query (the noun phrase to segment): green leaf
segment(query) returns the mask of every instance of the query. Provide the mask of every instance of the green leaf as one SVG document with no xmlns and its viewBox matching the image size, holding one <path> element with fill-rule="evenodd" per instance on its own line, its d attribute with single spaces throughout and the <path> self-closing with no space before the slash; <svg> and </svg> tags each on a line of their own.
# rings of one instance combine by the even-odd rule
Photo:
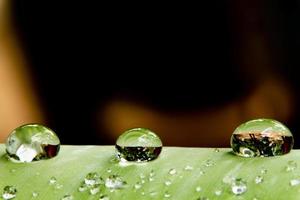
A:
<svg viewBox="0 0 300 200">
<path fill-rule="evenodd" d="M 219 149 L 219 153 L 212 148 L 192 148 L 164 147 L 162 152 L 158 159 L 147 163 L 132 163 L 120 165 L 114 158 L 115 150 L 113 146 L 62 146 L 58 156 L 49 160 L 38 161 L 30 163 L 14 163 L 7 159 L 4 145 L 0 145 L 0 192 L 7 184 L 17 187 L 17 199 L 24 200 L 32 199 L 51 200 L 61 199 L 64 195 L 69 194 L 78 200 L 93 199 L 99 199 L 102 194 L 106 194 L 112 199 L 176 199 L 180 200 L 187 199 L 197 199 L 201 197 L 211 199 L 286 199 L 299 199 L 300 185 L 290 186 L 291 179 L 300 180 L 299 149 L 283 156 L 260 158 L 245 158 L 236 156 L 231 153 L 231 149 Z M 78 189 L 85 176 L 91 172 L 97 172 L 104 180 L 111 175 L 119 175 L 127 183 L 125 188 L 111 191 L 102 185 L 98 194 L 91 195 L 88 190 L 79 193 Z M 246 181 L 247 191 L 240 195 L 236 195 L 231 191 L 230 177 Z M 287 170 L 288 161 L 295 161 L 299 168 Z M 264 180 L 256 185 L 255 181 L 256 176 L 261 176 Z M 56 177 L 57 183 L 50 185 L 49 181 L 51 177 Z M 134 187 L 137 182 L 141 183 L 143 179 L 145 183 L 139 188 Z M 33 192 L 39 193 L 37 197 L 32 196 Z M 170 194 L 169 198 L 164 194 Z M 221 191 L 219 195 L 216 191 Z"/>
</svg>

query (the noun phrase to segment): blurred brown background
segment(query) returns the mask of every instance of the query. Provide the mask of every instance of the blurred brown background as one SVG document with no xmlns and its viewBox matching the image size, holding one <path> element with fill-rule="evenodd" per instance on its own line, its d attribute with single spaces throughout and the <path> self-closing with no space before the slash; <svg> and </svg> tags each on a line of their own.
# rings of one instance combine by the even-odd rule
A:
<svg viewBox="0 0 300 200">
<path fill-rule="evenodd" d="M 300 47 L 299 21 L 300 1 L 257 1 L 212 1 L 198 5 L 130 5 L 126 4 L 98 5 L 86 2 L 74 3 L 0 0 L 0 138 L 2 143 L 11 130 L 24 123 L 35 122 L 43 123 L 55 130 L 64 144 L 113 144 L 118 135 L 127 129 L 135 127 L 147 127 L 161 136 L 164 144 L 182 146 L 228 146 L 231 133 L 241 123 L 254 118 L 273 118 L 283 122 L 290 128 L 296 138 L 296 147 L 300 146 L 299 129 L 299 88 L 297 68 L 299 64 L 298 54 Z"/>
</svg>

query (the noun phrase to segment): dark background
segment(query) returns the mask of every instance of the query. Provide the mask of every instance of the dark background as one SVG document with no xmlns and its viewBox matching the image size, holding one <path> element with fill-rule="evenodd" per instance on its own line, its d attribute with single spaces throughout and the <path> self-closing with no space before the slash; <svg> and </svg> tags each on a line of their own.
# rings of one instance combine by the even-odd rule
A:
<svg viewBox="0 0 300 200">
<path fill-rule="evenodd" d="M 236 1 L 212 1 L 195 5 L 170 4 L 166 5 L 130 5 L 126 4 L 100 5 L 89 2 L 57 2 L 19 1 L 15 0 L 13 4 L 14 21 L 23 47 L 31 67 L 30 71 L 33 75 L 46 114 L 47 120 L 53 129 L 66 134 L 60 136 L 64 144 L 105 144 L 113 142 L 102 134 L 101 126 L 96 119 L 100 107 L 113 98 L 123 98 L 141 102 L 153 108 L 165 111 L 180 110 L 190 110 L 220 105 L 242 97 L 251 91 L 262 77 L 260 70 L 247 66 L 241 65 L 239 52 L 248 32 L 259 30 L 266 38 L 267 50 L 274 64 L 271 68 L 276 74 L 288 81 L 294 91 L 296 103 L 299 97 L 298 71 L 299 61 L 298 57 L 300 41 L 299 22 L 300 1 L 247 1 L 243 3 Z M 286 123 L 294 133 L 299 132 L 298 106 L 296 106 L 293 117 Z M 296 137 L 296 147 L 299 147 L 300 139 Z"/>
</svg>

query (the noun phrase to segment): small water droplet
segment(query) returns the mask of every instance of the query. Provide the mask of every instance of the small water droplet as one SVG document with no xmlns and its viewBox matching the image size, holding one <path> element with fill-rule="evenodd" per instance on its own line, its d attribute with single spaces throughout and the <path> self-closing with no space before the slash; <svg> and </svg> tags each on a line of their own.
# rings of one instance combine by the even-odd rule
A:
<svg viewBox="0 0 300 200">
<path fill-rule="evenodd" d="M 105 182 L 105 186 L 110 189 L 120 189 L 124 188 L 127 183 L 125 182 L 127 181 L 123 181 L 121 177 L 117 175 L 112 175 L 108 177 Z"/>
<path fill-rule="evenodd" d="M 97 172 L 91 172 L 87 174 L 84 180 L 85 184 L 89 186 L 92 186 L 98 184 L 103 184 L 104 182 L 102 178 Z"/>
<path fill-rule="evenodd" d="M 215 152 L 217 153 L 221 151 L 217 148 L 215 148 L 214 151 Z"/>
<path fill-rule="evenodd" d="M 265 174 L 269 171 L 267 169 L 263 168 L 261 170 L 261 174 Z"/>
<path fill-rule="evenodd" d="M 296 186 L 300 184 L 300 179 L 291 179 L 290 182 L 290 186 Z"/>
<path fill-rule="evenodd" d="M 79 187 L 78 190 L 79 192 L 83 192 L 87 190 L 88 186 L 83 182 L 82 182 Z"/>
<path fill-rule="evenodd" d="M 255 119 L 242 124 L 236 128 L 231 137 L 231 145 L 233 152 L 237 155 L 244 157 L 254 157 L 258 156 L 263 157 L 274 156 L 286 154 L 290 152 L 293 146 L 294 142 L 293 136 L 289 129 L 284 125 L 276 120 L 268 119 Z"/>
<path fill-rule="evenodd" d="M 127 161 L 144 162 L 150 161 L 156 159 L 159 155 L 162 149 L 162 143 L 159 137 L 153 132 L 147 129 L 143 128 L 135 128 L 129 130 L 125 132 L 117 139 L 115 147 L 117 152 L 117 157 L 119 157 L 119 159 L 123 159 Z"/>
<path fill-rule="evenodd" d="M 16 171 L 16 169 L 10 169 L 11 174 L 12 173 L 15 173 Z"/>
<path fill-rule="evenodd" d="M 134 186 L 135 189 L 137 190 L 141 188 L 142 186 L 143 185 L 139 182 L 137 182 Z"/>
<path fill-rule="evenodd" d="M 90 194 L 93 195 L 98 194 L 100 191 L 100 185 L 93 185 L 91 189 L 90 187 Z"/>
<path fill-rule="evenodd" d="M 113 171 L 110 169 L 111 168 L 107 169 L 107 173 L 111 173 Z"/>
<path fill-rule="evenodd" d="M 155 174 L 154 170 L 151 170 L 149 174 L 150 178 L 151 177 L 155 176 Z"/>
<path fill-rule="evenodd" d="M 57 181 L 58 180 L 54 177 L 51 177 L 49 181 L 50 186 L 51 185 L 54 185 Z"/>
<path fill-rule="evenodd" d="M 171 175 L 175 175 L 177 173 L 176 169 L 173 168 L 169 170 L 169 174 Z"/>
<path fill-rule="evenodd" d="M 246 192 L 247 190 L 247 186 L 245 181 L 239 178 L 237 179 L 235 179 L 231 184 L 231 188 L 232 192 L 236 195 L 240 195 Z"/>
<path fill-rule="evenodd" d="M 56 156 L 58 154 L 60 147 L 60 143 L 59 139 L 55 133 L 50 129 L 44 126 L 37 124 L 27 124 L 17 128 L 11 133 L 7 139 L 6 144 L 6 151 L 9 157 L 12 161 L 21 162 L 30 162 L 45 159 L 49 159 Z"/>
<path fill-rule="evenodd" d="M 205 171 L 201 170 L 199 172 L 200 175 L 204 175 L 205 173 Z"/>
<path fill-rule="evenodd" d="M 152 197 L 157 195 L 157 192 L 155 191 L 152 191 L 148 194 Z"/>
<path fill-rule="evenodd" d="M 111 199 L 107 196 L 109 195 L 101 195 L 99 199 L 100 200 L 109 200 Z"/>
<path fill-rule="evenodd" d="M 143 192 L 142 190 L 141 195 L 144 196 L 145 194 L 144 190 Z"/>
<path fill-rule="evenodd" d="M 144 174 L 140 174 L 139 178 L 140 177 L 142 179 L 144 179 L 146 176 Z"/>
<path fill-rule="evenodd" d="M 221 195 L 223 191 L 221 189 L 217 189 L 216 191 L 215 189 L 215 194 L 216 196 L 220 196 Z"/>
<path fill-rule="evenodd" d="M 193 169 L 193 167 L 189 165 L 188 165 L 183 169 L 187 171 L 192 171 Z"/>
<path fill-rule="evenodd" d="M 210 167 L 214 165 L 214 162 L 212 160 L 208 159 L 207 161 L 206 159 L 205 165 L 206 167 Z"/>
<path fill-rule="evenodd" d="M 166 186 L 170 186 L 172 184 L 171 180 L 166 180 L 165 183 Z"/>
<path fill-rule="evenodd" d="M 256 176 L 255 179 L 255 183 L 258 184 L 262 183 L 264 180 L 265 179 L 261 176 Z"/>
<path fill-rule="evenodd" d="M 207 197 L 201 197 L 197 198 L 197 200 L 209 200 L 209 198 Z"/>
<path fill-rule="evenodd" d="M 73 196 L 68 194 L 66 195 L 65 195 L 60 199 L 63 200 L 73 200 Z"/>
<path fill-rule="evenodd" d="M 56 183 L 55 185 L 55 189 L 59 189 L 58 190 L 63 188 L 63 185 L 62 184 Z"/>
<path fill-rule="evenodd" d="M 195 192 L 199 192 L 203 189 L 199 186 L 197 186 L 195 190 L 197 191 Z"/>
<path fill-rule="evenodd" d="M 286 168 L 286 170 L 287 172 L 292 171 L 294 171 L 297 167 L 297 163 L 294 161 L 288 161 Z"/>
<path fill-rule="evenodd" d="M 39 192 L 32 192 L 32 197 L 36 198 L 36 196 L 37 198 L 39 194 L 37 193 Z"/>
<path fill-rule="evenodd" d="M 171 196 L 171 195 L 167 190 L 164 194 L 165 199 L 166 198 L 170 198 Z"/>
<path fill-rule="evenodd" d="M 9 200 L 15 198 L 17 193 L 17 189 L 13 186 L 5 186 L 3 189 L 2 198 L 5 200 Z"/>
</svg>

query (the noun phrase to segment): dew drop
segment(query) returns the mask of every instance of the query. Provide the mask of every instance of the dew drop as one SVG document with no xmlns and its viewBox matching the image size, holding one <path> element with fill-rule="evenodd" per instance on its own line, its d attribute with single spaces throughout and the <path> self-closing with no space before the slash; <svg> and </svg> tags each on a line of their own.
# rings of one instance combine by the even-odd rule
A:
<svg viewBox="0 0 300 200">
<path fill-rule="evenodd" d="M 5 200 L 9 200 L 15 198 L 17 193 L 17 189 L 13 186 L 5 186 L 3 189 L 2 198 Z"/>
<path fill-rule="evenodd" d="M 166 198 L 170 198 L 171 196 L 171 195 L 167 190 L 164 194 L 165 199 Z"/>
<path fill-rule="evenodd" d="M 214 190 L 216 191 L 214 192 L 216 196 L 220 196 L 221 195 L 223 191 L 220 189 L 216 189 L 218 190 Z"/>
<path fill-rule="evenodd" d="M 57 181 L 58 180 L 54 177 L 51 177 L 49 181 L 50 186 L 51 185 L 54 185 Z"/>
<path fill-rule="evenodd" d="M 221 151 L 217 148 L 215 148 L 214 151 L 215 152 L 217 153 Z"/>
<path fill-rule="evenodd" d="M 173 168 L 169 170 L 169 174 L 171 175 L 175 175 L 177 173 L 176 169 Z"/>
<path fill-rule="evenodd" d="M 98 184 L 103 184 L 104 182 L 102 178 L 97 172 L 91 172 L 87 174 L 84 180 L 84 183 L 89 186 L 92 186 Z"/>
<path fill-rule="evenodd" d="M 94 187 L 93 185 L 91 189 L 90 187 L 90 193 L 91 195 L 95 195 L 99 193 L 100 191 L 100 185 L 94 185 Z"/>
<path fill-rule="evenodd" d="M 121 177 L 117 175 L 112 175 L 108 177 L 105 182 L 105 186 L 110 189 L 120 189 L 124 188 L 127 183 L 125 182 L 127 181 L 123 181 Z"/>
<path fill-rule="evenodd" d="M 263 157 L 272 156 L 276 156 L 286 154 L 290 152 L 293 146 L 294 142 L 293 136 L 289 129 L 284 125 L 276 120 L 270 119 L 255 119 L 242 124 L 236 128 L 231 137 L 231 146 L 235 154 L 244 157 L 254 157 L 259 156 Z"/>
<path fill-rule="evenodd" d="M 66 195 L 65 195 L 60 199 L 63 200 L 73 200 L 73 196 L 68 194 Z"/>
<path fill-rule="evenodd" d="M 80 192 L 82 192 L 86 191 L 88 187 L 85 183 L 86 182 L 82 182 L 79 187 L 78 190 Z"/>
<path fill-rule="evenodd" d="M 255 179 L 255 183 L 258 184 L 262 183 L 264 180 L 265 179 L 261 176 L 256 176 Z"/>
<path fill-rule="evenodd" d="M 142 186 L 143 185 L 139 182 L 137 182 L 134 186 L 135 189 L 137 190 L 141 188 Z"/>
<path fill-rule="evenodd" d="M 235 179 L 231 184 L 231 188 L 232 192 L 236 195 L 240 195 L 246 192 L 247 190 L 246 182 L 244 180 L 237 178 L 239 179 Z"/>
<path fill-rule="evenodd" d="M 209 200 L 209 198 L 207 197 L 201 197 L 197 198 L 197 200 Z"/>
<path fill-rule="evenodd" d="M 188 165 L 183 169 L 187 171 L 192 171 L 193 169 L 193 167 L 189 165 Z"/>
<path fill-rule="evenodd" d="M 153 132 L 147 129 L 143 128 L 135 128 L 129 130 L 125 132 L 117 139 L 115 147 L 117 152 L 117 157 L 121 160 L 123 159 L 127 161 L 144 162 L 150 161 L 156 159 L 159 155 L 162 149 L 162 143 L 159 137 Z"/>
<path fill-rule="evenodd" d="M 157 192 L 155 191 L 152 191 L 148 194 L 152 197 L 157 195 Z"/>
<path fill-rule="evenodd" d="M 294 179 L 290 180 L 290 186 L 296 186 L 300 184 L 300 179 Z"/>
<path fill-rule="evenodd" d="M 202 188 L 199 186 L 198 185 L 195 189 L 196 192 L 201 192 Z"/>
<path fill-rule="evenodd" d="M 34 198 L 38 197 L 39 194 L 36 192 L 32 192 L 32 197 Z"/>
<path fill-rule="evenodd" d="M 205 165 L 206 167 L 210 167 L 214 165 L 214 162 L 211 160 L 209 159 L 205 161 Z"/>
<path fill-rule="evenodd" d="M 21 162 L 29 162 L 36 161 L 44 159 L 49 159 L 56 156 L 58 154 L 60 147 L 60 141 L 56 134 L 50 129 L 44 126 L 37 124 L 26 124 L 15 129 L 8 137 L 6 143 L 6 151 L 9 157 L 12 161 Z"/>
<path fill-rule="evenodd" d="M 63 188 L 63 185 L 62 184 L 56 183 L 55 185 L 55 189 L 59 189 L 58 190 Z"/>
<path fill-rule="evenodd" d="M 288 172 L 293 171 L 297 168 L 297 163 L 294 161 L 288 161 L 286 168 L 287 173 Z"/>
<path fill-rule="evenodd" d="M 111 168 L 107 169 L 107 173 L 111 173 L 113 171 L 110 169 Z"/>
<path fill-rule="evenodd" d="M 171 180 L 166 180 L 165 183 L 166 186 L 170 186 L 172 184 Z"/>
</svg>

